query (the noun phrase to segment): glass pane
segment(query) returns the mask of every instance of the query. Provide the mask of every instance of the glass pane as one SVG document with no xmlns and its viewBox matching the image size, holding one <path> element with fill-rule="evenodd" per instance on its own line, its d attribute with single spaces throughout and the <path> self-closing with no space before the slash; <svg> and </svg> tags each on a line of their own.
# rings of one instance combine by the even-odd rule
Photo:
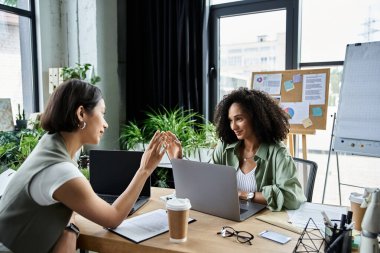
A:
<svg viewBox="0 0 380 253">
<path fill-rule="evenodd" d="M 31 70 L 31 62 L 30 23 L 29 19 L 21 17 L 5 12 L 0 11 L 0 82 L 1 98 L 11 98 L 13 116 L 18 112 L 18 104 L 20 104 L 21 110 L 24 108 L 24 100 L 31 100 L 33 96 L 31 90 L 32 85 Z M 25 87 L 23 87 L 23 78 L 25 81 Z M 25 112 L 31 112 L 26 107 Z"/>
<path fill-rule="evenodd" d="M 275 11 L 251 14 L 228 17 L 220 18 L 220 28 L 219 61 L 220 65 L 219 82 L 220 86 L 219 91 L 219 100 L 227 93 L 238 87 L 251 87 L 251 72 L 277 70 L 285 69 L 286 14 L 286 10 Z"/>
<path fill-rule="evenodd" d="M 346 46 L 348 44 L 375 41 L 380 41 L 380 0 L 307 0 L 302 2 L 302 7 L 301 54 L 301 62 L 344 61 Z"/>
<path fill-rule="evenodd" d="M 26 10 L 30 10 L 30 4 L 29 0 L 0 0 L 0 4 L 4 4 L 5 5 L 22 9 Z"/>
</svg>

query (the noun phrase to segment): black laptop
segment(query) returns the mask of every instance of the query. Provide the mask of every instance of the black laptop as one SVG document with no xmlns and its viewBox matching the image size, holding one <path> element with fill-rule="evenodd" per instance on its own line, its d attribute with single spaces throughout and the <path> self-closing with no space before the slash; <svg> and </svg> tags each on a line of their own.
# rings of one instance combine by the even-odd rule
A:
<svg viewBox="0 0 380 253">
<path fill-rule="evenodd" d="M 143 152 L 135 151 L 113 150 L 90 150 L 90 184 L 97 195 L 106 201 L 111 204 L 116 200 L 127 187 L 132 180 L 140 165 L 140 163 Z M 139 197 L 130 213 L 131 214 L 141 207 L 143 205 L 148 202 L 151 195 L 151 183 L 150 178 L 148 178 L 141 192 Z"/>
</svg>

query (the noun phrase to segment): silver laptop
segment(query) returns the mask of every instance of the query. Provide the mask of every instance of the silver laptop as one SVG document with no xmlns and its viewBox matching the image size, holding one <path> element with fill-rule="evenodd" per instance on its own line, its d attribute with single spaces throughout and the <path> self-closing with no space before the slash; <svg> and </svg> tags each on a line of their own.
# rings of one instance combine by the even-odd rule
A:
<svg viewBox="0 0 380 253">
<path fill-rule="evenodd" d="M 173 172 L 176 196 L 182 198 L 189 198 L 193 209 L 202 212 L 235 221 L 242 221 L 257 213 L 266 207 L 265 205 L 254 203 L 251 201 L 240 200 L 238 196 L 237 187 L 236 171 L 233 167 L 199 162 L 180 159 L 171 160 Z"/>
<path fill-rule="evenodd" d="M 118 150 L 90 150 L 90 184 L 97 195 L 106 201 L 111 204 L 116 200 L 127 187 L 132 180 L 140 165 L 140 163 L 143 152 Z M 131 215 L 133 213 L 146 203 L 147 203 L 151 195 L 151 183 L 150 178 L 148 178 L 135 204 L 130 213 Z"/>
</svg>

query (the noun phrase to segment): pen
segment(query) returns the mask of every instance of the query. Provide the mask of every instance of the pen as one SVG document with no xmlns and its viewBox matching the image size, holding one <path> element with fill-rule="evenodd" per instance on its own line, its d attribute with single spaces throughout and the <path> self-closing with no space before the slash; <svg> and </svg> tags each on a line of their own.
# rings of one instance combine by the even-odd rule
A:
<svg viewBox="0 0 380 253">
<path fill-rule="evenodd" d="M 352 221 L 353 212 L 352 211 L 348 211 L 347 214 L 347 224 L 350 224 Z"/>
<path fill-rule="evenodd" d="M 340 229 L 344 229 L 345 227 L 345 225 L 347 221 L 347 215 L 346 214 L 342 214 L 341 217 L 340 225 Z"/>
<path fill-rule="evenodd" d="M 333 227 L 334 226 L 331 221 L 327 215 L 324 211 L 321 211 L 321 213 L 324 218 L 324 219 L 328 226 Z"/>
</svg>

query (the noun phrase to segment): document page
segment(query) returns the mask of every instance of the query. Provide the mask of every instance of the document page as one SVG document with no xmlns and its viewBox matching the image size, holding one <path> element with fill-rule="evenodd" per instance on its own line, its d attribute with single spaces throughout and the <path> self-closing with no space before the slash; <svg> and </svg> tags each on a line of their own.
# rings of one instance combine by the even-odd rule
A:
<svg viewBox="0 0 380 253">
<path fill-rule="evenodd" d="M 312 218 L 315 223 L 318 227 L 320 229 L 324 228 L 324 224 L 323 217 L 320 211 L 324 211 L 331 220 L 341 220 L 341 214 L 347 214 L 347 207 L 341 206 L 336 206 L 328 205 L 313 203 L 306 202 L 301 205 L 299 209 L 295 210 L 289 210 L 287 211 L 290 218 L 289 222 L 296 226 L 303 228 L 305 227 L 309 219 Z"/>
<path fill-rule="evenodd" d="M 169 231 L 168 223 L 168 219 L 167 215 L 166 210 L 162 209 L 156 209 L 158 210 L 151 211 L 135 217 L 124 220 L 117 228 L 109 230 L 118 234 L 136 243 L 138 243 L 158 235 Z M 190 223 L 196 220 L 189 218 Z"/>
</svg>

